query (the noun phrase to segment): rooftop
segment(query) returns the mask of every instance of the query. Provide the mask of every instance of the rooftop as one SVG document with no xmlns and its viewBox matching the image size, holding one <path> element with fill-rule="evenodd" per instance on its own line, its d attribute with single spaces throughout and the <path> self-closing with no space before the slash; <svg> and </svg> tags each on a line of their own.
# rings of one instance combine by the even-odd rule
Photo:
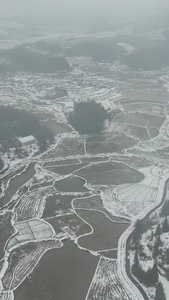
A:
<svg viewBox="0 0 169 300">
<path fill-rule="evenodd" d="M 19 137 L 18 139 L 21 143 L 25 144 L 24 143 L 35 141 L 37 140 L 33 137 L 35 136 L 29 135 L 29 136 L 23 137 Z"/>
</svg>

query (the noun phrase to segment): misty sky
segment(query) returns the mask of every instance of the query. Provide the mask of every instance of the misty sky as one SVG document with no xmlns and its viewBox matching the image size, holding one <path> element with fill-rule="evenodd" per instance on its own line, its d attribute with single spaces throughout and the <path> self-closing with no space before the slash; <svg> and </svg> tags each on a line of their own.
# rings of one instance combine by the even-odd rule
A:
<svg viewBox="0 0 169 300">
<path fill-rule="evenodd" d="M 121 12 L 123 15 L 125 12 L 135 15 L 145 13 L 149 13 L 156 12 L 162 9 L 165 11 L 169 6 L 169 0 L 28 0 L 0 0 L 0 16 L 7 16 L 32 13 L 37 14 L 47 14 L 54 13 L 61 15 L 69 16 L 73 18 L 77 16 L 92 17 L 109 14 L 110 15 L 116 14 L 116 11 Z"/>
</svg>

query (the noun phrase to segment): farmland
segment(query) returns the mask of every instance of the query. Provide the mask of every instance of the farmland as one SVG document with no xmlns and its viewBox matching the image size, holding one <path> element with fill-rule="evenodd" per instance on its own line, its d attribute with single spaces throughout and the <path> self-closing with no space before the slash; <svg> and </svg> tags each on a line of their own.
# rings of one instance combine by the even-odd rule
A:
<svg viewBox="0 0 169 300">
<path fill-rule="evenodd" d="M 0 300 L 42 300 L 69 299 L 86 300 L 109 299 L 138 300 L 146 299 L 143 290 L 138 288 L 131 278 L 130 266 L 133 262 L 133 253 L 128 252 L 128 239 L 134 230 L 138 218 L 142 219 L 152 210 L 156 211 L 156 206 L 160 205 L 166 182 L 169 176 L 168 159 L 169 142 L 169 108 L 168 104 L 169 90 L 169 67 L 155 71 L 134 71 L 118 61 L 113 62 L 92 60 L 90 56 L 66 56 L 71 67 L 68 72 L 42 73 L 19 72 L 0 74 L 0 104 L 9 105 L 27 110 L 37 117 L 42 125 L 51 129 L 55 137 L 54 142 L 44 153 L 32 153 L 22 157 L 17 157 L 12 149 L 7 153 L 1 153 L 5 166 L 0 178 L 1 183 L 0 206 Z M 111 119 L 105 122 L 105 129 L 97 135 L 79 135 L 68 122 L 69 113 L 73 111 L 74 102 L 92 100 L 102 105 L 111 114 Z M 57 86 L 65 92 L 64 96 L 50 97 Z M 64 47 L 72 42 L 66 34 L 60 40 Z M 147 288 L 146 295 L 152 295 Z"/>
</svg>

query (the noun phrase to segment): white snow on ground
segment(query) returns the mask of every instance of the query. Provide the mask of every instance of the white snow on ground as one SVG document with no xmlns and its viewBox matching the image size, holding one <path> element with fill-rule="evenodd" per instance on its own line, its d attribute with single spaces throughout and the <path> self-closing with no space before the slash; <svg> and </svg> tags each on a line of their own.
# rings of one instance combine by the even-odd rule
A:
<svg viewBox="0 0 169 300">
<path fill-rule="evenodd" d="M 159 281 L 162 283 L 164 290 L 166 298 L 166 300 L 169 300 L 169 281 L 163 276 L 159 274 Z"/>
<path fill-rule="evenodd" d="M 117 273 L 117 264 L 116 260 L 112 260 L 103 258 L 101 258 L 99 262 L 94 276 L 91 285 L 89 289 L 88 294 L 85 300 L 89 300 L 108 299 L 118 300 L 120 299 L 129 300 L 131 299 L 124 289 L 123 285 L 120 280 Z"/>
<path fill-rule="evenodd" d="M 7 291 L 5 292 L 0 292 L 0 299 L 3 300 L 14 300 L 14 296 L 12 291 Z"/>
<path fill-rule="evenodd" d="M 47 240 L 51 238 L 55 235 L 55 232 L 53 228 L 47 223 L 42 220 L 34 219 L 26 222 L 27 221 L 24 222 L 16 223 L 15 226 L 17 229 L 18 233 L 12 238 L 10 240 L 7 247 L 8 251 L 11 251 L 14 247 L 18 247 L 18 244 L 22 244 L 28 242 L 36 240 Z"/>
<path fill-rule="evenodd" d="M 103 201 L 103 204 L 106 209 L 113 214 L 127 216 L 133 219 L 137 218 L 138 214 L 157 200 L 156 199 L 158 189 L 159 179 L 152 174 L 152 167 L 143 168 L 138 171 L 143 172 L 145 179 L 140 182 L 136 184 L 124 184 L 120 185 L 115 188 L 108 187 L 108 188 L 101 192 L 101 196 Z M 158 172 L 157 174 L 156 176 L 158 176 Z"/>
<path fill-rule="evenodd" d="M 126 43 L 117 43 L 129 53 L 127 54 L 132 54 L 133 52 L 137 50 L 138 49 Z"/>
<path fill-rule="evenodd" d="M 166 120 L 163 124 L 160 129 L 160 134 L 156 137 L 140 144 L 137 147 L 136 145 L 136 149 L 144 151 L 149 153 L 153 151 L 167 147 L 169 147 L 169 131 L 168 133 L 169 122 L 167 118 Z"/>
</svg>

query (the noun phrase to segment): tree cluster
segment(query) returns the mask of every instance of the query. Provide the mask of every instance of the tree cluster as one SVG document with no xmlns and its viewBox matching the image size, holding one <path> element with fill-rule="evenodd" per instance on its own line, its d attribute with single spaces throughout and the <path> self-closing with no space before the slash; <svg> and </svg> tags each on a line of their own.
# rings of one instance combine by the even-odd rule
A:
<svg viewBox="0 0 169 300">
<path fill-rule="evenodd" d="M 41 151 L 42 151 L 48 148 L 47 147 L 48 143 L 52 143 L 54 139 L 53 133 L 47 128 L 43 126 L 41 126 L 38 119 L 36 118 L 31 114 L 26 111 L 13 108 L 14 107 L 7 106 L 9 107 L 0 106 L 0 138 L 1 150 L 6 152 L 9 148 L 14 147 L 16 139 L 16 137 L 22 137 L 30 135 L 33 135 L 37 140 L 39 144 Z"/>
<path fill-rule="evenodd" d="M 158 264 L 154 263 L 153 267 L 149 269 L 146 271 L 144 271 L 141 267 L 139 263 L 138 254 L 137 250 L 135 253 L 134 263 L 132 267 L 132 272 L 133 274 L 140 282 L 149 287 L 154 286 L 157 284 L 158 280 L 158 270 L 157 265 Z"/>
<path fill-rule="evenodd" d="M 157 284 L 155 296 L 155 300 L 166 300 L 166 298 L 162 284 L 160 282 Z"/>
<path fill-rule="evenodd" d="M 0 160 L 0 172 L 2 170 L 4 166 L 4 163 L 1 157 Z"/>
<path fill-rule="evenodd" d="M 74 110 L 73 112 L 69 114 L 68 120 L 71 125 L 81 134 L 99 134 L 104 129 L 104 125 L 105 121 L 109 116 L 107 112 L 102 105 L 94 101 L 89 101 L 91 102 L 83 102 L 75 103 L 74 106 Z"/>
<path fill-rule="evenodd" d="M 169 201 L 165 201 L 165 202 L 163 206 L 161 211 L 161 215 L 162 217 L 166 217 L 169 216 Z"/>
<path fill-rule="evenodd" d="M 167 217 L 165 217 L 162 227 L 162 232 L 165 233 L 169 232 L 169 226 L 168 222 Z"/>
</svg>

